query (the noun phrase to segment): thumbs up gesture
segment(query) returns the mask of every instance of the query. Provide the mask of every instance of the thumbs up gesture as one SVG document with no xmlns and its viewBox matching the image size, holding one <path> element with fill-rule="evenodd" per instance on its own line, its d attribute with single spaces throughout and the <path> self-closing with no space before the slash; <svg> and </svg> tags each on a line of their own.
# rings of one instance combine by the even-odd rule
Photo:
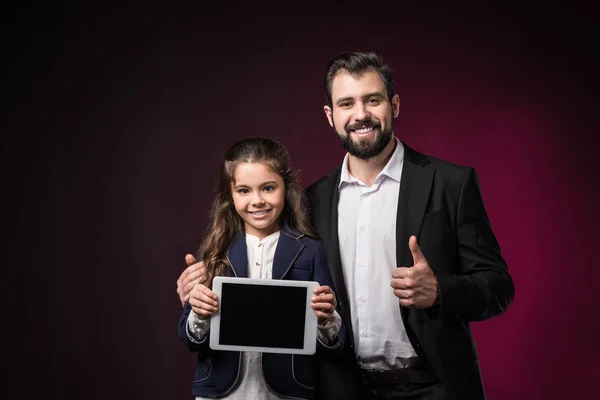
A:
<svg viewBox="0 0 600 400">
<path fill-rule="evenodd" d="M 413 266 L 396 268 L 392 272 L 391 286 L 393 290 L 394 295 L 398 297 L 401 305 L 405 307 L 422 309 L 431 307 L 436 301 L 438 285 L 437 280 L 418 244 L 415 236 L 411 236 L 409 240 L 409 245 L 413 258 Z"/>
</svg>

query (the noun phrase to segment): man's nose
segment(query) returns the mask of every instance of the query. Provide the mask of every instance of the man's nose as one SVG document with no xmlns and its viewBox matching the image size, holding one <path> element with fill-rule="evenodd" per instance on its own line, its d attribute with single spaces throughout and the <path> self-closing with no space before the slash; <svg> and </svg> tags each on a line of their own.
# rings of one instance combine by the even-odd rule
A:
<svg viewBox="0 0 600 400">
<path fill-rule="evenodd" d="M 356 105 L 354 118 L 358 121 L 362 121 L 370 118 L 370 115 L 367 109 L 364 104 L 360 103 Z"/>
</svg>

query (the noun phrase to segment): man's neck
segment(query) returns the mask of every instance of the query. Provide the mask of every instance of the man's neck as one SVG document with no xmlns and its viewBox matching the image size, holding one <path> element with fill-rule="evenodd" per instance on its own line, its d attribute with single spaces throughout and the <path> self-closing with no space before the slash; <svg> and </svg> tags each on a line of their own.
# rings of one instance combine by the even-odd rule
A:
<svg viewBox="0 0 600 400">
<path fill-rule="evenodd" d="M 372 158 L 366 159 L 361 159 L 350 154 L 348 156 L 348 167 L 350 174 L 370 187 L 376 178 L 383 169 L 393 155 L 396 144 L 395 136 L 392 136 L 391 140 L 381 152 Z"/>
</svg>

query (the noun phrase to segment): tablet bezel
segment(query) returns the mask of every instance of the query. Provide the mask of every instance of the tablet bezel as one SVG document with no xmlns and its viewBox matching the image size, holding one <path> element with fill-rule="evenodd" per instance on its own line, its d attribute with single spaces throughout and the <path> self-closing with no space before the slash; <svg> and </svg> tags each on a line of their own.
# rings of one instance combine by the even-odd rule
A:
<svg viewBox="0 0 600 400">
<path fill-rule="evenodd" d="M 254 351 L 266 353 L 293 354 L 300 354 L 311 355 L 315 353 L 316 349 L 317 325 L 317 318 L 315 312 L 311 306 L 312 298 L 314 295 L 314 291 L 319 285 L 319 283 L 312 281 L 276 280 L 264 279 L 257 279 L 233 277 L 224 277 L 220 276 L 214 278 L 212 290 L 217 296 L 221 305 L 222 285 L 228 283 L 273 286 L 300 287 L 306 288 L 305 322 L 304 327 L 304 341 L 302 349 L 294 348 L 253 346 L 231 345 L 219 344 L 220 327 L 221 309 L 212 315 L 210 323 L 210 338 L 209 345 L 211 349 L 215 350 L 238 351 Z"/>
</svg>

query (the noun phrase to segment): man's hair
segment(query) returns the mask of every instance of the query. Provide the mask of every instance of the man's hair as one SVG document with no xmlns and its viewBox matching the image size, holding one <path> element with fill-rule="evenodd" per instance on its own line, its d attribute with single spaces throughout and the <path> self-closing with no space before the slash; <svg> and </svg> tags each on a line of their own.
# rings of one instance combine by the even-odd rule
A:
<svg viewBox="0 0 600 400">
<path fill-rule="evenodd" d="M 330 61 L 327 67 L 324 79 L 324 91 L 326 104 L 330 107 L 333 106 L 331 93 L 332 83 L 336 75 L 341 71 L 346 71 L 352 76 L 356 78 L 362 76 L 365 72 L 372 71 L 377 72 L 380 76 L 385 84 L 389 102 L 395 94 L 393 79 L 393 72 L 390 67 L 385 64 L 380 56 L 372 52 L 350 52 L 341 54 Z"/>
</svg>

